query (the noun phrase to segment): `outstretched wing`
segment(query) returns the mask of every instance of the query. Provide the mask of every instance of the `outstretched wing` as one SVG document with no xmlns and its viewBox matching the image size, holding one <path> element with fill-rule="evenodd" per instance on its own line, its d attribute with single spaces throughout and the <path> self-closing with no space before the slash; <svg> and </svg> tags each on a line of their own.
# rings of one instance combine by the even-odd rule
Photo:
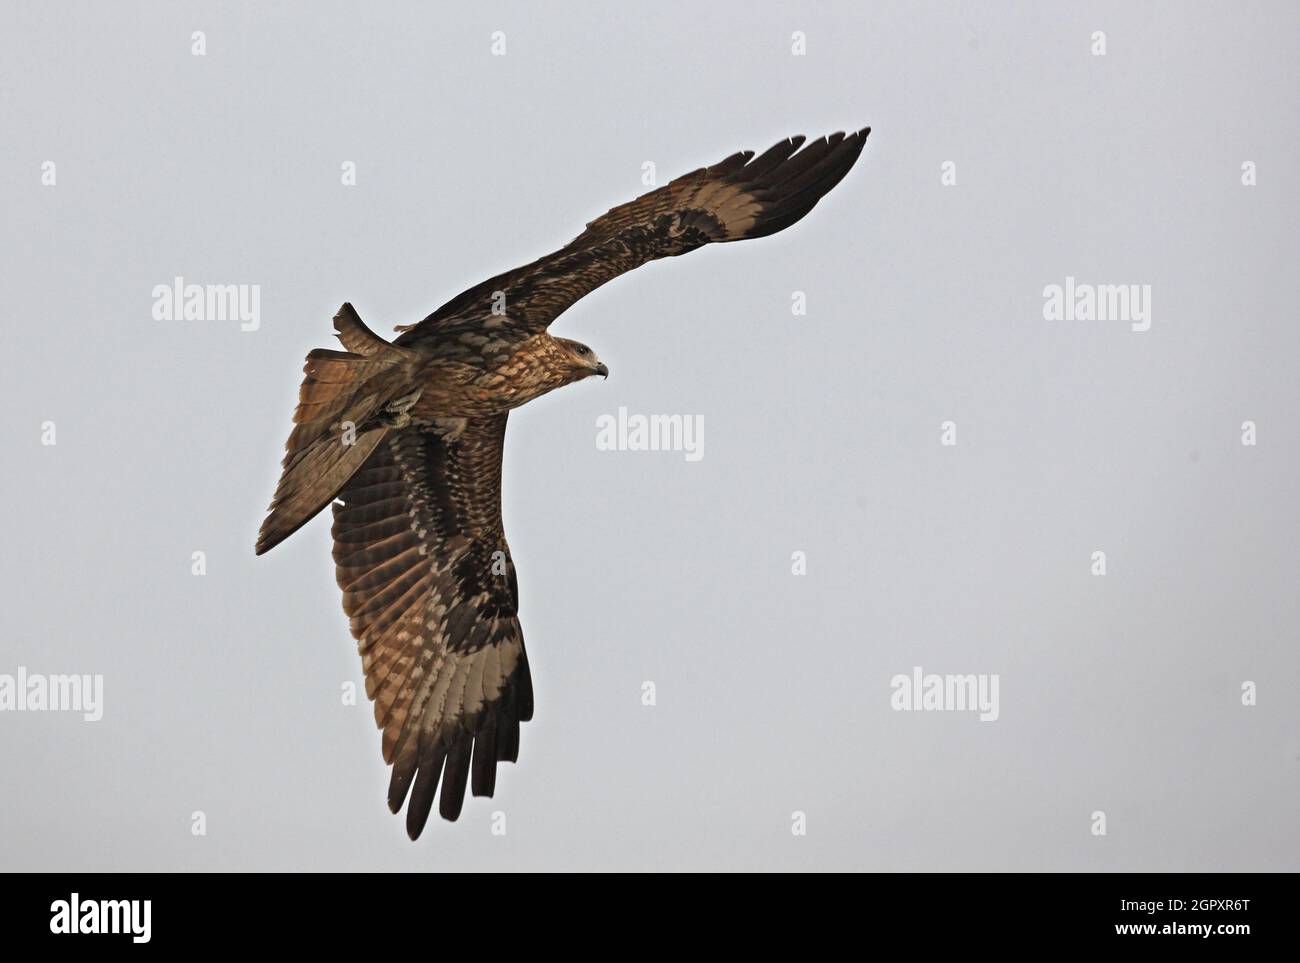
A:
<svg viewBox="0 0 1300 963">
<path fill-rule="evenodd" d="M 388 806 L 396 814 L 410 792 L 406 826 L 412 840 L 421 834 L 441 782 L 439 813 L 449 821 L 458 818 L 468 781 L 475 795 L 493 795 L 497 761 L 517 759 L 520 722 L 531 718 L 534 697 L 518 619 L 516 575 L 501 525 L 500 484 L 506 413 L 489 417 L 445 420 L 435 428 L 392 430 L 341 492 L 334 506 L 334 555 L 337 578 L 362 658 L 367 693 L 374 702 L 384 758 L 392 767 Z"/>
<path fill-rule="evenodd" d="M 757 157 L 750 151 L 736 153 L 719 163 L 685 175 L 603 215 L 564 248 L 527 265 L 491 278 L 457 296 L 417 325 L 403 327 L 396 343 L 409 345 L 436 339 L 450 330 L 476 327 L 488 322 L 498 331 L 504 326 L 524 335 L 539 333 L 575 302 L 606 282 L 651 260 L 682 254 L 712 242 L 728 242 L 771 235 L 801 220 L 847 173 L 862 152 L 870 127 L 851 134 L 837 133 L 805 145 L 802 135 L 781 142 Z M 491 311 L 501 292 L 504 296 L 506 323 Z"/>
</svg>

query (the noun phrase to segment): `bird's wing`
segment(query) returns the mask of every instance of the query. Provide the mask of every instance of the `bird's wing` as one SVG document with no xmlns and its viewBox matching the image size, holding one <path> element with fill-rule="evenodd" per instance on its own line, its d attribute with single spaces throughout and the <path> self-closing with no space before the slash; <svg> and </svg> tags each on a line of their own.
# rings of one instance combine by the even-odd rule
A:
<svg viewBox="0 0 1300 963">
<path fill-rule="evenodd" d="M 405 332 L 395 343 L 408 345 L 436 339 L 447 331 L 486 324 L 499 330 L 503 325 L 522 334 L 538 334 L 575 302 L 611 279 L 658 258 L 683 254 L 709 243 L 734 241 L 771 235 L 801 220 L 846 174 L 861 153 L 870 128 L 849 134 L 837 133 L 805 145 L 803 136 L 782 141 L 757 157 L 750 151 L 739 152 L 712 166 L 696 170 L 609 212 L 587 225 L 587 229 L 561 250 L 478 284 L 449 301 L 421 323 L 397 329 Z M 501 322 L 501 294 L 506 322 Z"/>
<path fill-rule="evenodd" d="M 334 506 L 334 555 L 337 578 L 362 658 L 367 693 L 374 702 L 384 758 L 392 767 L 388 806 L 396 814 L 410 792 L 406 826 L 413 840 L 422 832 L 441 780 L 440 814 L 451 821 L 460 814 L 467 781 L 475 795 L 493 795 L 497 761 L 517 759 L 520 722 L 531 718 L 534 698 L 517 612 L 517 582 L 501 522 L 500 488 L 506 413 L 482 418 L 448 419 L 434 428 L 392 430 L 341 492 Z"/>
</svg>

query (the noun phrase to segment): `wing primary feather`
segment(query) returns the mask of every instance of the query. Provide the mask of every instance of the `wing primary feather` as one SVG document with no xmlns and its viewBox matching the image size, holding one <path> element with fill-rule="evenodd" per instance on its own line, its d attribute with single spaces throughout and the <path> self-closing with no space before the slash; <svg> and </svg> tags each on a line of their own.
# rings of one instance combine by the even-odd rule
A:
<svg viewBox="0 0 1300 963">
<path fill-rule="evenodd" d="M 707 170 L 710 175 L 717 176 L 724 176 L 744 166 L 753 156 L 753 151 L 740 151 L 711 166 Z"/>
<path fill-rule="evenodd" d="M 474 742 L 472 766 L 471 787 L 473 795 L 477 797 L 492 797 L 495 789 L 497 760 L 496 723 L 494 718 L 487 723 L 477 736 Z"/>
<path fill-rule="evenodd" d="M 469 770 L 473 736 L 464 732 L 457 740 L 447 754 L 442 789 L 439 802 L 439 812 L 443 819 L 450 821 L 457 821 L 462 809 Z"/>
<path fill-rule="evenodd" d="M 793 204 L 798 203 L 802 200 L 804 190 L 815 191 L 818 198 L 829 191 L 849 171 L 861 151 L 862 141 L 856 140 L 843 142 L 843 146 L 833 150 L 819 162 L 781 184 L 775 189 L 782 197 L 782 203 Z"/>
<path fill-rule="evenodd" d="M 395 814 L 400 810 L 409 790 L 412 778 L 416 770 L 415 754 L 411 753 L 394 761 L 388 794 L 388 804 L 390 811 Z"/>
<path fill-rule="evenodd" d="M 746 183 L 754 182 L 785 161 L 805 142 L 805 136 L 799 135 L 777 143 L 749 163 L 739 172 Z"/>
<path fill-rule="evenodd" d="M 497 755 L 498 761 L 517 762 L 519 747 L 519 719 L 513 715 L 503 719 L 499 726 L 497 738 Z"/>
<path fill-rule="evenodd" d="M 521 652 L 519 663 L 516 669 L 513 680 L 517 690 L 515 694 L 515 703 L 518 720 L 524 722 L 532 720 L 534 708 L 534 700 L 531 676 L 525 652 Z"/>
<path fill-rule="evenodd" d="M 437 791 L 446 751 L 439 748 L 419 767 L 407 812 L 406 821 L 407 834 L 412 841 L 419 837 L 424 828 L 430 813 L 434 796 Z"/>
<path fill-rule="evenodd" d="M 820 138 L 805 147 L 771 172 L 761 185 L 770 190 L 778 190 L 785 183 L 813 167 L 830 152 L 833 146 L 829 138 Z"/>
</svg>

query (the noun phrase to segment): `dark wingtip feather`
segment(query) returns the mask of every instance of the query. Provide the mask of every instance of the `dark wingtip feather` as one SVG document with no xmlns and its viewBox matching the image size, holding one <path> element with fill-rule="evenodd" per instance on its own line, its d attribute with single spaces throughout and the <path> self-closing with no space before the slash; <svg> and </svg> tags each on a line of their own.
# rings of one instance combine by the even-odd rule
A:
<svg viewBox="0 0 1300 963">
<path fill-rule="evenodd" d="M 530 670 L 525 650 L 521 655 L 519 663 L 514 675 L 515 697 L 515 703 L 517 707 L 517 718 L 522 722 L 530 721 L 533 717 L 534 709 L 534 696 Z"/>
<path fill-rule="evenodd" d="M 517 762 L 519 746 L 520 727 L 518 718 L 512 716 L 503 720 L 498 732 L 497 747 L 497 755 L 498 761 Z"/>
<path fill-rule="evenodd" d="M 719 163 L 710 166 L 708 170 L 712 175 L 719 176 L 728 174 L 744 166 L 753 156 L 753 151 L 741 151 L 731 155 Z"/>
<path fill-rule="evenodd" d="M 387 800 L 390 811 L 395 814 L 400 810 L 409 790 L 411 781 L 415 773 L 415 767 L 412 760 L 411 765 L 401 761 L 393 766 Z"/>
<path fill-rule="evenodd" d="M 756 181 L 765 174 L 783 163 L 802 146 L 806 138 L 802 135 L 797 135 L 778 142 L 767 150 L 751 160 L 742 168 L 732 173 L 732 179 L 748 183 Z"/>
<path fill-rule="evenodd" d="M 469 771 L 471 750 L 473 741 L 472 735 L 464 733 L 447 753 L 443 777 L 443 783 L 439 801 L 439 811 L 442 818 L 449 821 L 457 821 L 462 809 Z"/>
<path fill-rule="evenodd" d="M 494 793 L 497 767 L 496 748 L 496 724 L 493 720 L 475 738 L 473 751 L 471 785 L 472 794 L 477 797 L 492 797 Z"/>
<path fill-rule="evenodd" d="M 396 814 L 406 800 L 406 827 L 409 837 L 415 841 L 423 832 L 437 796 L 439 814 L 448 821 L 457 821 L 462 811 L 468 788 L 475 797 L 494 796 L 499 761 L 515 762 L 518 758 L 520 721 L 531 718 L 533 711 L 533 692 L 526 654 L 521 651 L 521 656 L 497 704 L 481 717 L 476 731 L 462 731 L 449 746 L 446 741 L 437 741 L 431 750 L 432 737 L 417 747 L 407 743 L 396 746 L 388 797 L 389 809 Z"/>
<path fill-rule="evenodd" d="M 420 765 L 407 809 L 406 827 L 409 838 L 416 841 L 424 828 L 430 813 L 434 796 L 437 792 L 445 751 L 439 749 L 425 765 Z"/>
<path fill-rule="evenodd" d="M 856 163 L 870 131 L 869 127 L 851 134 L 839 132 L 814 140 L 795 153 L 782 156 L 786 145 L 781 143 L 741 171 L 738 180 L 762 202 L 762 208 L 753 225 L 742 237 L 749 238 L 768 236 L 789 227 L 807 215 L 822 197 L 836 185 Z M 763 165 L 758 164 L 764 158 L 770 158 Z"/>
</svg>

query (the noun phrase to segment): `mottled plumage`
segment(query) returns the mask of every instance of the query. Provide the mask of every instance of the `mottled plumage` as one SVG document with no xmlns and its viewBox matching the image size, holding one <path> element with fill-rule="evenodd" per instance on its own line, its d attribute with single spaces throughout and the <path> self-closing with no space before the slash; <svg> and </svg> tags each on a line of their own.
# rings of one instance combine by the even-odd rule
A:
<svg viewBox="0 0 1300 963">
<path fill-rule="evenodd" d="M 383 758 L 392 765 L 388 805 L 396 813 L 407 799 L 407 833 L 419 837 L 437 794 L 442 817 L 457 819 L 467 786 L 476 796 L 494 794 L 497 761 L 517 759 L 520 723 L 532 717 L 533 690 L 517 612 L 517 580 L 501 523 L 501 469 L 508 411 L 556 388 L 608 370 L 585 345 L 548 335 L 547 328 L 567 307 L 608 281 L 651 260 L 685 253 L 706 244 L 767 236 L 800 220 L 854 165 L 869 131 L 825 137 L 805 146 L 802 136 L 783 141 L 757 157 L 745 151 L 677 179 L 598 218 L 565 248 L 464 291 L 390 343 L 372 333 L 347 303 L 335 317 L 335 330 L 346 351 L 318 349 L 309 353 L 280 480 L 257 542 L 258 555 L 274 547 L 333 500 L 335 569 L 382 735 Z"/>
</svg>

